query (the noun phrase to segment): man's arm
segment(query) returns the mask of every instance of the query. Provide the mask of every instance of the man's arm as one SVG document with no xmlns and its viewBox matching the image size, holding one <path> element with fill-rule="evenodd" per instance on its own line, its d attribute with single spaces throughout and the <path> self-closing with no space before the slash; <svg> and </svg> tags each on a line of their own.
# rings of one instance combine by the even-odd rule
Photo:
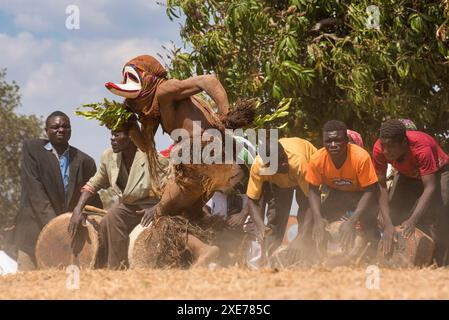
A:
<svg viewBox="0 0 449 320">
<path fill-rule="evenodd" d="M 389 207 L 388 192 L 386 182 L 386 174 L 377 174 L 378 178 L 380 190 L 379 201 L 379 205 L 381 212 L 383 222 L 384 226 L 383 234 L 381 242 L 382 249 L 384 255 L 388 254 L 391 250 L 392 246 L 394 231 L 394 227 L 391 219 Z"/>
<path fill-rule="evenodd" d="M 309 198 L 308 196 L 310 209 L 312 211 L 313 219 L 313 225 L 312 238 L 314 239 L 318 247 L 324 239 L 325 221 L 321 213 L 321 193 L 318 187 L 314 185 L 310 184 L 309 187 Z"/>
<path fill-rule="evenodd" d="M 97 194 L 83 188 L 80 198 L 76 206 L 73 210 L 73 211 L 68 228 L 68 233 L 73 237 L 75 234 L 78 228 L 79 224 L 85 220 L 85 216 L 83 215 L 82 211 L 87 202 Z"/>
<path fill-rule="evenodd" d="M 229 110 L 229 101 L 225 90 L 220 82 L 215 75 L 201 75 L 182 80 L 172 79 L 164 82 L 160 87 L 158 93 L 158 99 L 167 103 L 182 100 L 190 97 L 203 91 L 205 92 L 213 99 L 217 106 L 220 114 L 226 115 Z"/>
<path fill-rule="evenodd" d="M 346 221 L 345 221 L 341 227 L 341 234 L 342 246 L 346 247 L 350 246 L 355 238 L 355 228 L 356 222 L 360 220 L 361 215 L 365 213 L 374 203 L 377 199 L 379 188 L 379 186 L 377 182 L 367 187 L 363 188 L 363 193 L 360 199 L 352 216 Z"/>
<path fill-rule="evenodd" d="M 261 203 L 263 199 L 263 194 L 264 186 L 267 182 L 264 180 L 268 177 L 260 174 L 261 160 L 259 154 L 255 159 L 251 167 L 249 178 L 248 182 L 246 195 L 248 199 L 248 210 L 250 215 L 254 221 L 255 224 L 260 237 L 263 238 L 265 233 L 265 226 L 264 222 L 265 208 L 261 208 Z"/>
<path fill-rule="evenodd" d="M 23 146 L 22 157 L 22 192 L 26 192 L 30 199 L 29 203 L 33 210 L 36 214 L 36 218 L 40 221 L 41 225 L 47 224 L 52 218 L 56 217 L 56 213 L 50 200 L 47 195 L 46 189 L 42 183 L 38 168 L 39 166 L 38 161 L 34 156 L 34 152 L 30 148 L 30 142 L 25 142 Z"/>
<path fill-rule="evenodd" d="M 87 168 L 85 173 L 83 173 L 84 178 L 83 179 L 87 181 L 96 174 L 97 170 L 97 168 L 95 162 L 92 158 L 89 157 L 86 164 Z M 96 194 L 88 200 L 87 204 L 92 205 L 98 208 L 103 208 L 103 204 L 98 193 L 94 193 Z"/>
<path fill-rule="evenodd" d="M 349 220 L 355 223 L 356 222 L 360 219 L 361 215 L 369 208 L 376 199 L 376 195 L 378 195 L 379 186 L 378 182 L 373 184 L 367 187 L 362 190 L 363 193 L 361 197 L 353 214 Z"/>
<path fill-rule="evenodd" d="M 78 228 L 79 224 L 85 220 L 85 216 L 83 215 L 82 211 L 87 202 L 92 198 L 97 195 L 97 191 L 103 189 L 107 189 L 111 185 L 109 180 L 109 176 L 107 170 L 107 164 L 108 158 L 107 154 L 107 150 L 102 156 L 99 169 L 95 174 L 86 184 L 82 189 L 80 197 L 77 204 L 73 210 L 71 219 L 68 228 L 68 232 L 73 238 Z"/>
<path fill-rule="evenodd" d="M 264 238 L 265 234 L 264 213 L 259 203 L 260 200 L 255 200 L 248 197 L 248 210 L 250 215 L 254 221 L 257 230 L 259 235 L 259 238 L 262 239 Z"/>
<path fill-rule="evenodd" d="M 424 186 L 424 190 L 422 194 L 418 200 L 417 204 L 410 217 L 400 225 L 403 227 L 403 234 L 406 239 L 413 235 L 416 224 L 419 220 L 426 212 L 430 206 L 433 199 L 436 193 L 437 188 L 437 184 L 436 173 L 427 175 L 421 177 Z"/>
</svg>

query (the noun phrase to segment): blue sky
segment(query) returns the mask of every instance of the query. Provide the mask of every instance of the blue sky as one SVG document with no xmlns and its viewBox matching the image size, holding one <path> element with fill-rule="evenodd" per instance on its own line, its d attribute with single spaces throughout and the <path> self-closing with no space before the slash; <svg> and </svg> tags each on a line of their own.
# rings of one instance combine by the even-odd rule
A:
<svg viewBox="0 0 449 320">
<path fill-rule="evenodd" d="M 22 97 L 22 105 L 18 113 L 29 114 L 36 114 L 45 118 L 51 111 L 60 110 L 70 115 L 72 122 L 72 138 L 70 143 L 91 155 L 98 162 L 102 153 L 109 145 L 109 131 L 93 120 L 87 120 L 74 114 L 75 109 L 82 104 L 99 101 L 105 97 L 119 99 L 108 92 L 104 86 L 104 82 L 120 80 L 122 67 L 125 62 L 137 55 L 144 54 L 156 55 L 165 53 L 161 46 L 171 46 L 170 41 L 175 42 L 178 46 L 182 45 L 179 35 L 179 21 L 170 21 L 166 15 L 164 6 L 157 4 L 165 0 L 132 0 L 128 1 L 112 0 L 41 0 L 37 1 L 25 0 L 0 0 L 0 68 L 7 68 L 7 81 L 15 80 L 19 84 Z M 66 29 L 66 20 L 69 15 L 65 9 L 70 5 L 77 5 L 80 13 L 80 28 L 73 30 Z M 158 133 L 156 138 L 158 149 L 167 147 L 170 143 L 169 137 Z"/>
</svg>

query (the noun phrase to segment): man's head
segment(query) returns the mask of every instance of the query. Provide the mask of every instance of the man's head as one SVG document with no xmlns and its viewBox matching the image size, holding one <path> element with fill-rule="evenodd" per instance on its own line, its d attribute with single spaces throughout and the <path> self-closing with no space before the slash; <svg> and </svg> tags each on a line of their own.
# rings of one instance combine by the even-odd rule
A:
<svg viewBox="0 0 449 320">
<path fill-rule="evenodd" d="M 383 154 L 388 161 L 394 161 L 399 160 L 407 152 L 408 148 L 408 141 L 406 135 L 406 127 L 400 120 L 392 119 L 386 121 L 381 125 L 379 137 Z"/>
<path fill-rule="evenodd" d="M 115 130 L 111 130 L 111 146 L 112 148 L 114 153 L 118 153 L 121 152 L 131 149 L 136 149 L 135 145 L 129 136 L 129 128 L 126 124 Z"/>
<path fill-rule="evenodd" d="M 67 146 L 71 136 L 71 126 L 69 117 L 64 113 L 60 111 L 55 111 L 50 114 L 47 118 L 45 124 L 45 130 L 48 137 L 52 145 L 56 147 L 59 146 Z"/>
<path fill-rule="evenodd" d="M 348 142 L 347 127 L 345 123 L 341 121 L 335 120 L 330 120 L 324 125 L 323 130 L 323 145 L 327 151 L 333 159 L 337 159 L 346 156 L 347 146 Z"/>
</svg>

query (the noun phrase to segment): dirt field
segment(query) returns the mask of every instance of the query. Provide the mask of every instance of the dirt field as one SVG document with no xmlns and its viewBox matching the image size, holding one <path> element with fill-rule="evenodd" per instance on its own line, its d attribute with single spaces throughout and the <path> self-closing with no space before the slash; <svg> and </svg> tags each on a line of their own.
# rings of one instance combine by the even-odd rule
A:
<svg viewBox="0 0 449 320">
<path fill-rule="evenodd" d="M 367 270 L 363 268 L 356 269 L 344 268 L 328 269 L 324 268 L 302 269 L 290 269 L 278 271 L 270 269 L 255 271 L 231 268 L 213 270 L 203 269 L 185 271 L 181 270 L 143 270 L 121 271 L 101 271 L 85 270 L 80 272 L 80 286 L 78 290 L 70 290 L 65 287 L 68 275 L 65 271 L 38 271 L 0 277 L 0 299 L 449 299 L 449 269 L 395 270 L 380 269 L 379 289 L 367 290 Z"/>
</svg>

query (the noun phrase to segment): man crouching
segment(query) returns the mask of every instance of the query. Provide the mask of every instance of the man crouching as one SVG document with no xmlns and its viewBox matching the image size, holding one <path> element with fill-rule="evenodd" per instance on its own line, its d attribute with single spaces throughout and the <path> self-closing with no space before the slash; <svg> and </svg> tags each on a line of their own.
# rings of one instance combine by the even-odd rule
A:
<svg viewBox="0 0 449 320">
<path fill-rule="evenodd" d="M 309 202 L 313 215 L 314 224 L 313 231 L 313 237 L 318 244 L 322 243 L 325 237 L 325 227 L 328 222 L 336 221 L 342 219 L 346 212 L 354 212 L 340 227 L 340 238 L 343 248 L 348 248 L 353 245 L 356 235 L 357 224 L 360 223 L 367 239 L 371 244 L 370 248 L 367 253 L 370 258 L 375 258 L 377 246 L 380 235 L 377 226 L 377 217 L 379 210 L 378 202 L 379 190 L 378 179 L 369 154 L 366 150 L 354 144 L 348 144 L 347 127 L 342 121 L 332 120 L 326 123 L 323 128 L 323 143 L 324 147 L 315 153 L 308 164 L 306 179 L 310 186 Z M 324 185 L 330 189 L 326 199 L 321 204 L 319 186 Z"/>
</svg>

